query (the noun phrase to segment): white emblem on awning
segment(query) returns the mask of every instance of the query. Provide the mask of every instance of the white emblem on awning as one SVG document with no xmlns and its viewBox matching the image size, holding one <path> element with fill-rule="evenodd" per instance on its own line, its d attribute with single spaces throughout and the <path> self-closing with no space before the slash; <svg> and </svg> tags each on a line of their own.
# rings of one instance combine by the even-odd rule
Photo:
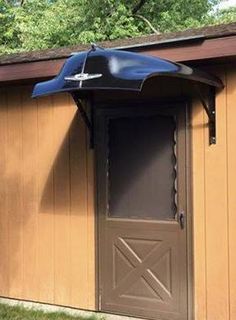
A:
<svg viewBox="0 0 236 320">
<path fill-rule="evenodd" d="M 84 81 L 88 80 L 102 77 L 102 74 L 93 74 L 83 73 L 79 73 L 81 74 L 76 74 L 72 76 L 68 76 L 64 78 L 67 81 Z"/>
</svg>

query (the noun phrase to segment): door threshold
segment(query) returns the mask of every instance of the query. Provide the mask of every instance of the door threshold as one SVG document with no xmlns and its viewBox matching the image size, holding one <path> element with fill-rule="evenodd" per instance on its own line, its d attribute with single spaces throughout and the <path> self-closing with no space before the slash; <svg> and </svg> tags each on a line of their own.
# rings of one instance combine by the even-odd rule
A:
<svg viewBox="0 0 236 320">
<path fill-rule="evenodd" d="M 147 318 L 136 317 L 124 315 L 118 314 L 117 314 L 102 312 L 97 313 L 103 318 L 105 318 L 105 320 L 147 320 Z"/>
</svg>

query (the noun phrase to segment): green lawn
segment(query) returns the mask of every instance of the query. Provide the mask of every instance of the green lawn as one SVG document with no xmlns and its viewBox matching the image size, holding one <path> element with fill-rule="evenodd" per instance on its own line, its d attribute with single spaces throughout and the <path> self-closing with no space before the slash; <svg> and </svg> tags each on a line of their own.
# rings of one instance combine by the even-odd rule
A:
<svg viewBox="0 0 236 320">
<path fill-rule="evenodd" d="M 70 316 L 64 313 L 46 313 L 42 311 L 31 310 L 16 306 L 9 306 L 4 304 L 0 304 L 0 319 L 3 320 L 101 320 L 101 317 L 93 317 L 87 318 L 72 316 Z"/>
</svg>

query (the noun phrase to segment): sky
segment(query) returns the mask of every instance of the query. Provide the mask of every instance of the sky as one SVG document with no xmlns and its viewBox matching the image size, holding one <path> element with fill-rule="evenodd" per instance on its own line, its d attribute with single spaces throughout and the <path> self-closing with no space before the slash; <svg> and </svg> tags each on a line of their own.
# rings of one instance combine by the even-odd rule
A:
<svg viewBox="0 0 236 320">
<path fill-rule="evenodd" d="M 234 6 L 236 7 L 236 0 L 225 0 L 227 1 L 223 1 L 218 7 L 218 8 L 222 8 L 222 9 L 224 8 L 228 8 Z"/>
</svg>

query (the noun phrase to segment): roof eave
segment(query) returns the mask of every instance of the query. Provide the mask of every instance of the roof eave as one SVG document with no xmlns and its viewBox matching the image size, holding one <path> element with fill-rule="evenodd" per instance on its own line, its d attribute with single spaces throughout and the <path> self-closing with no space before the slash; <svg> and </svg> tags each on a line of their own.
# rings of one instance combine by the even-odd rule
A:
<svg viewBox="0 0 236 320">
<path fill-rule="evenodd" d="M 130 46 L 117 47 L 121 50 L 124 49 L 158 57 L 178 62 L 192 63 L 192 62 L 196 61 L 200 62 L 205 60 L 209 61 L 210 60 L 236 58 L 236 34 L 227 36 L 215 38 L 215 37 L 207 38 L 203 35 L 192 37 L 188 37 L 177 39 L 170 39 L 167 41 L 163 41 L 139 44 Z M 26 80 L 31 81 L 44 78 L 54 77 L 59 71 L 68 55 L 58 58 L 29 61 L 0 65 L 0 83 L 6 83 L 12 81 Z"/>
</svg>

